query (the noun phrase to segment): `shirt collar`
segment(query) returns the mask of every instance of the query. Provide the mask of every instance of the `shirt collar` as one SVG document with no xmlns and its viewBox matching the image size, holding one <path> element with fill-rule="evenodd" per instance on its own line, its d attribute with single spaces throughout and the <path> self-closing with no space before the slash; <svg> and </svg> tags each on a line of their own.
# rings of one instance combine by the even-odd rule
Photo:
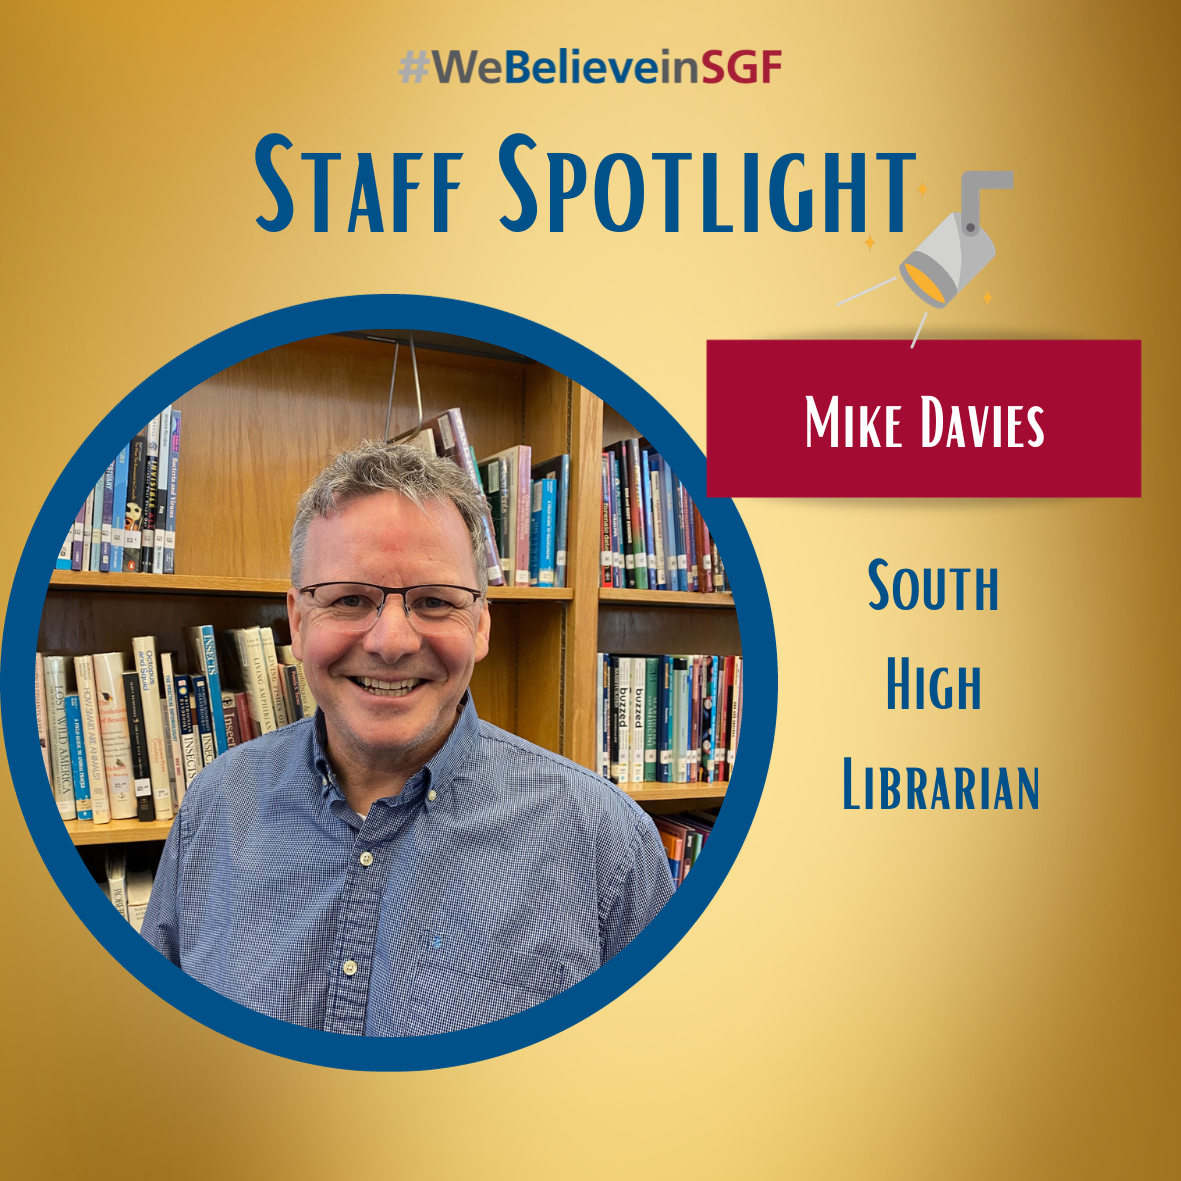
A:
<svg viewBox="0 0 1181 1181">
<path fill-rule="evenodd" d="M 409 780 L 402 794 L 408 796 L 418 794 L 414 789 L 429 790 L 435 794 L 430 804 L 436 804 L 447 795 L 466 762 L 470 750 L 477 736 L 479 718 L 469 689 L 460 707 L 457 723 L 442 748 L 424 767 Z M 328 744 L 324 713 L 317 707 L 312 730 L 312 750 L 314 766 L 321 780 L 321 794 L 326 798 L 334 794 L 340 795 L 335 772 L 327 756 Z"/>
</svg>

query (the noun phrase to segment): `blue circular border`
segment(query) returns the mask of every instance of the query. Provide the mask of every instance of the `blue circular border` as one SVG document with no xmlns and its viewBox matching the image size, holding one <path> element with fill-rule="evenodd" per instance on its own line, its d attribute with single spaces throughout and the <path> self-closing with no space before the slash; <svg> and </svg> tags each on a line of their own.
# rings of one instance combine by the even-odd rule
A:
<svg viewBox="0 0 1181 1181">
<path fill-rule="evenodd" d="M 311 302 L 272 312 L 221 332 L 170 361 L 125 397 L 95 428 L 59 477 L 38 515 L 21 556 L 10 595 L 0 657 L 0 696 L 7 755 L 21 809 L 43 860 L 78 917 L 124 967 L 161 998 L 217 1032 L 264 1051 L 306 1063 L 337 1068 L 382 1071 L 431 1069 L 470 1063 L 514 1051 L 565 1030 L 614 1000 L 651 970 L 678 943 L 707 906 L 733 864 L 753 819 L 770 762 L 778 695 L 776 643 L 767 589 L 750 539 L 732 500 L 706 497 L 705 456 L 673 417 L 634 381 L 594 352 L 539 324 L 483 305 L 417 295 L 360 295 Z M 243 1007 L 192 979 L 153 950 L 107 902 L 74 849 L 46 785 L 37 734 L 31 679 L 42 609 L 65 522 L 72 520 L 99 473 L 145 419 L 205 380 L 250 356 L 309 337 L 358 329 L 369 325 L 444 332 L 495 343 L 545 363 L 610 403 L 659 447 L 692 494 L 725 556 L 726 572 L 735 594 L 744 643 L 743 749 L 706 856 L 650 926 L 607 964 L 565 992 L 513 1017 L 455 1033 L 403 1038 L 351 1037 L 297 1027 Z"/>
</svg>

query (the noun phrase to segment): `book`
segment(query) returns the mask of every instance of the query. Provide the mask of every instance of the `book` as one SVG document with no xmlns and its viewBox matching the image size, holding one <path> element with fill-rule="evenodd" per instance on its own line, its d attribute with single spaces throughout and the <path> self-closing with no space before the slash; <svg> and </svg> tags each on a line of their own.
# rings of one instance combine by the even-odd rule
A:
<svg viewBox="0 0 1181 1181">
<path fill-rule="evenodd" d="M 541 587 L 551 587 L 555 586 L 556 522 L 556 481 L 549 479 L 533 481 L 530 552 L 530 585 Z"/>
<path fill-rule="evenodd" d="M 69 530 L 56 558 L 54 569 L 61 570 L 67 570 L 71 569 L 71 552 L 72 546 L 73 526 Z"/>
<path fill-rule="evenodd" d="M 169 449 L 172 411 L 171 406 L 166 406 L 159 416 L 158 445 L 157 488 L 156 496 L 154 545 L 152 572 L 159 574 L 164 573 L 165 524 L 167 514 L 169 467 Z"/>
<path fill-rule="evenodd" d="M 180 453 L 182 412 L 173 408 L 171 413 L 170 435 L 168 454 L 168 489 L 165 522 L 165 533 L 163 563 L 163 573 L 172 575 L 175 571 L 177 499 Z"/>
<path fill-rule="evenodd" d="M 648 499 L 651 506 L 651 516 L 653 535 L 653 554 L 655 562 L 656 589 L 675 589 L 670 585 L 665 540 L 663 501 L 660 470 L 661 460 L 657 453 L 649 450 L 644 453 L 649 467 L 648 479 L 649 483 Z"/>
<path fill-rule="evenodd" d="M 223 716 L 226 727 L 227 743 L 228 748 L 236 746 L 243 740 L 240 735 L 240 725 L 238 717 L 234 694 L 223 691 L 221 698 Z"/>
<path fill-rule="evenodd" d="M 186 675 L 176 676 L 175 682 L 181 757 L 186 790 L 191 786 L 193 781 L 203 768 L 203 756 L 197 722 L 194 713 L 191 679 Z"/>
<path fill-rule="evenodd" d="M 672 782 L 672 656 L 662 655 L 658 658 L 657 683 L 657 756 L 656 781 L 664 783 Z"/>
<path fill-rule="evenodd" d="M 140 572 L 142 539 L 143 511 L 145 490 L 147 437 L 146 432 L 140 432 L 129 443 L 127 503 L 125 515 L 123 572 Z"/>
<path fill-rule="evenodd" d="M 137 932 L 141 932 L 153 885 L 153 873 L 149 870 L 144 869 L 126 873 L 126 899 L 128 920 Z"/>
<path fill-rule="evenodd" d="M 607 588 L 614 586 L 614 561 L 612 549 L 610 477 L 609 459 L 605 453 L 600 458 L 601 504 L 600 539 L 600 586 Z"/>
<path fill-rule="evenodd" d="M 160 655 L 161 679 L 164 690 L 164 709 L 162 713 L 170 777 L 175 786 L 178 804 L 183 801 L 187 786 L 183 763 L 176 690 L 176 678 L 179 674 L 176 665 L 176 654 L 163 651 Z"/>
<path fill-rule="evenodd" d="M 136 801 L 131 762 L 130 741 L 123 684 L 124 662 L 122 652 L 97 653 L 92 657 L 107 789 L 111 819 L 133 819 L 136 815 Z"/>
<path fill-rule="evenodd" d="M 154 569 L 155 533 L 159 486 L 159 416 L 155 416 L 145 428 L 146 438 L 146 452 L 141 547 L 141 573 L 152 573 Z"/>
<path fill-rule="evenodd" d="M 36 723 L 40 748 L 48 780 L 52 789 L 52 777 L 49 747 L 49 720 L 46 702 L 46 689 L 44 675 L 44 655 L 38 651 L 35 663 L 35 707 Z"/>
<path fill-rule="evenodd" d="M 277 648 L 278 657 L 281 663 L 293 667 L 299 683 L 299 690 L 303 712 L 302 717 L 312 717 L 316 711 L 317 705 L 309 687 L 302 662 L 295 658 L 291 645 L 282 645 Z"/>
<path fill-rule="evenodd" d="M 502 566 L 506 585 L 529 586 L 530 526 L 530 500 L 531 446 L 518 445 L 490 455 L 482 462 L 503 461 L 507 470 L 501 479 L 502 514 L 507 511 L 504 527 L 509 543 L 509 552 L 503 556 Z M 507 510 L 502 506 L 507 498 Z"/>
<path fill-rule="evenodd" d="M 126 887 L 126 850 L 120 845 L 107 846 L 105 857 L 105 870 L 110 900 L 125 920 L 128 917 Z"/>
<path fill-rule="evenodd" d="M 221 708 L 222 691 L 221 680 L 214 629 L 209 624 L 184 628 L 190 664 L 194 671 L 207 677 L 216 754 L 224 753 L 229 745 L 225 727 L 225 718 Z M 174 412 L 174 418 L 179 418 L 179 412 Z M 212 703 L 217 703 L 216 709 Z"/>
<path fill-rule="evenodd" d="M 95 823 L 101 824 L 110 823 L 111 814 L 105 769 L 105 757 L 102 745 L 99 714 L 99 702 L 94 672 L 93 658 L 87 655 L 74 658 L 75 674 L 83 734 L 86 770 L 89 787 L 92 818 Z"/>
<path fill-rule="evenodd" d="M 74 522 L 71 546 L 71 560 L 70 569 L 74 571 L 81 571 L 82 567 L 84 532 L 84 523 L 86 511 L 85 502 L 79 509 Z"/>
<path fill-rule="evenodd" d="M 650 461 L 650 451 L 637 441 L 637 446 L 640 471 L 640 504 L 643 527 L 648 576 L 648 589 L 660 589 L 662 582 L 658 581 L 651 496 Z"/>
<path fill-rule="evenodd" d="M 196 729 L 200 743 L 203 765 L 208 766 L 217 756 L 213 733 L 212 713 L 208 682 L 203 674 L 194 674 L 190 677 L 192 689 L 192 699 L 195 709 Z"/>
<path fill-rule="evenodd" d="M 684 858 L 685 840 L 683 827 L 669 823 L 662 816 L 653 816 L 652 819 L 657 829 L 665 849 L 674 886 L 679 885 L 682 880 L 682 871 Z"/>
<path fill-rule="evenodd" d="M 645 690 L 644 699 L 644 744 L 643 773 L 642 778 L 644 782 L 655 782 L 657 778 L 656 772 L 658 751 L 657 744 L 657 723 L 659 703 L 658 683 L 659 667 L 659 658 L 649 657 L 644 659 Z"/>
<path fill-rule="evenodd" d="M 83 517 L 83 535 L 81 555 L 81 571 L 91 571 L 94 493 L 92 489 L 88 495 L 85 505 Z"/>
<path fill-rule="evenodd" d="M 68 690 L 67 657 L 46 655 L 43 659 L 45 696 L 48 730 L 51 779 L 56 804 L 64 821 L 77 818 L 71 754 L 69 728 L 65 710 L 65 700 Z"/>
<path fill-rule="evenodd" d="M 567 587 L 567 558 L 570 470 L 570 454 L 563 454 L 530 466 L 533 480 L 555 480 L 556 487 L 554 558 L 554 587 Z"/>
<path fill-rule="evenodd" d="M 139 673 L 133 670 L 122 673 L 125 702 L 127 713 L 133 784 L 138 820 L 148 822 L 155 820 L 148 737 L 143 712 Z"/>
<path fill-rule="evenodd" d="M 121 572 L 123 568 L 124 544 L 130 445 L 125 445 L 116 456 L 112 502 L 112 525 L 110 571 Z"/>
<path fill-rule="evenodd" d="M 283 688 L 278 669 L 277 655 L 272 628 L 260 626 L 257 630 L 263 653 L 268 684 L 275 716 L 276 728 L 287 725 L 289 720 L 283 692 Z"/>
<path fill-rule="evenodd" d="M 65 695 L 64 708 L 68 737 L 70 762 L 75 800 L 77 820 L 93 820 L 94 816 L 91 807 L 89 782 L 87 771 L 82 716 L 77 693 Z"/>
<path fill-rule="evenodd" d="M 102 503 L 100 518 L 100 552 L 99 571 L 108 573 L 111 569 L 112 538 L 113 534 L 112 526 L 114 505 L 115 461 L 113 460 L 106 470 L 103 480 Z"/>
<path fill-rule="evenodd" d="M 633 690 L 632 685 L 632 659 L 626 656 L 612 656 L 612 665 L 615 675 L 616 708 L 618 753 L 613 777 L 618 784 L 630 783 Z"/>
<path fill-rule="evenodd" d="M 101 572 L 103 508 L 105 497 L 105 473 L 96 483 L 91 502 L 90 563 L 88 569 L 93 572 Z"/>
<path fill-rule="evenodd" d="M 501 460 L 493 459 L 478 464 L 477 469 L 480 475 L 482 486 L 488 503 L 498 550 L 502 560 L 502 567 L 507 553 L 503 510 L 507 499 L 502 493 L 500 478 Z"/>
<path fill-rule="evenodd" d="M 132 644 L 136 667 L 140 680 L 141 704 L 147 738 L 150 770 L 156 819 L 170 819 L 173 815 L 170 781 L 166 758 L 160 702 L 160 687 L 157 671 L 156 640 L 154 636 L 133 637 Z"/>
<path fill-rule="evenodd" d="M 272 732 L 277 726 L 271 695 L 270 682 L 259 629 L 255 628 L 231 629 L 228 634 L 238 666 L 240 681 L 248 695 L 252 728 L 260 734 Z"/>
<path fill-rule="evenodd" d="M 637 786 L 642 785 L 645 778 L 645 729 L 647 684 L 646 675 L 646 660 L 642 657 L 636 657 L 631 660 L 632 669 L 630 754 L 631 758 L 629 782 Z"/>
</svg>

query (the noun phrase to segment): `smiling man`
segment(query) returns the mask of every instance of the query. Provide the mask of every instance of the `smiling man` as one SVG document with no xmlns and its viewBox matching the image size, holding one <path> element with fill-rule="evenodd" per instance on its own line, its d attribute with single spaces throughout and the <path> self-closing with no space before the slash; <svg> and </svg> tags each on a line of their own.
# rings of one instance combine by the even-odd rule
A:
<svg viewBox="0 0 1181 1181">
<path fill-rule="evenodd" d="M 292 586 L 287 598 L 293 645 L 319 707 L 315 716 L 232 749 L 209 766 L 190 788 L 165 847 L 143 927 L 143 936 L 186 973 L 243 1005 L 289 1022 L 343 1034 L 401 1036 L 454 1031 L 512 1015 L 583 979 L 634 938 L 668 900 L 673 890 L 663 846 L 647 814 L 614 787 L 587 770 L 478 719 L 468 688 L 474 665 L 487 654 L 491 626 L 483 549 L 483 500 L 457 466 L 407 446 L 366 443 L 336 458 L 301 498 L 291 536 Z"/>
</svg>

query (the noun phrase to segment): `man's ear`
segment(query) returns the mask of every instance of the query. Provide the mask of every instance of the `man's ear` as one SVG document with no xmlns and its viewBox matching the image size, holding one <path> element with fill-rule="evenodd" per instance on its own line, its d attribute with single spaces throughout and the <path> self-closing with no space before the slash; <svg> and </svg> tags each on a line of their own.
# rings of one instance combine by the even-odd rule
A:
<svg viewBox="0 0 1181 1181">
<path fill-rule="evenodd" d="M 298 592 L 292 586 L 287 593 L 287 609 L 291 639 L 292 653 L 296 659 L 302 661 L 302 636 L 301 632 L 302 612 L 300 608 Z"/>
<path fill-rule="evenodd" d="M 477 663 L 482 660 L 488 655 L 491 621 L 489 604 L 486 598 L 482 604 L 475 639 L 475 653 L 474 658 Z"/>
</svg>

